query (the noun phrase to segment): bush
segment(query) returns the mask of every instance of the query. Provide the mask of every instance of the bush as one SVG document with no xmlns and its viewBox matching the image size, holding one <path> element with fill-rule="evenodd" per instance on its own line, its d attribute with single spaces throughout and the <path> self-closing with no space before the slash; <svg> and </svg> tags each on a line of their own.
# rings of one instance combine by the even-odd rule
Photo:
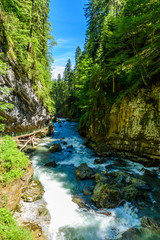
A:
<svg viewBox="0 0 160 240">
<path fill-rule="evenodd" d="M 18 225 L 16 221 L 12 215 L 7 209 L 3 208 L 1 208 L 0 211 L 0 239 L 7 240 L 33 240 L 32 234 L 26 229 L 22 227 L 18 227 Z"/>
<path fill-rule="evenodd" d="M 14 141 L 10 136 L 4 136 L 0 145 L 0 182 L 6 183 L 10 182 L 15 179 L 19 178 L 23 175 L 25 170 L 29 163 L 29 159 L 26 157 L 24 153 L 20 152 L 18 148 L 17 149 L 17 145 Z"/>
</svg>

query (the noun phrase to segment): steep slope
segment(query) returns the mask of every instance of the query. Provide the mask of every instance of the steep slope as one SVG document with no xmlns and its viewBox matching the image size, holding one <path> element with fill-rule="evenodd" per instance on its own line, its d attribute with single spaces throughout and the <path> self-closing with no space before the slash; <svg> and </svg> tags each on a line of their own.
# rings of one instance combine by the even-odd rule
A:
<svg viewBox="0 0 160 240">
<path fill-rule="evenodd" d="M 108 146 L 108 151 L 112 150 L 117 151 L 126 151 L 141 156 L 146 156 L 155 160 L 156 161 L 160 162 L 160 87 L 159 82 L 149 87 L 142 88 L 130 93 L 124 97 L 120 103 L 114 103 L 110 109 L 108 105 L 103 109 L 105 113 L 103 117 L 97 116 L 96 112 L 92 114 L 88 120 L 87 126 L 85 130 L 81 123 L 80 131 L 87 136 L 87 138 L 92 140 L 96 142 L 105 142 Z"/>
<path fill-rule="evenodd" d="M 0 4 L 0 74 L 0 99 L 1 103 L 11 103 L 14 105 L 14 109 L 4 111 L 1 109 L 0 115 L 6 118 L 5 124 L 6 126 L 6 131 L 11 132 L 18 132 L 32 129 L 44 124 L 50 117 L 50 115 L 54 110 L 54 103 L 51 98 L 50 91 L 52 84 L 50 73 L 50 57 L 48 54 L 48 44 L 54 44 L 53 38 L 50 35 L 50 29 L 48 21 L 49 1 L 47 0 L 42 1 L 38 0 L 34 1 L 30 0 L 24 1 L 17 1 L 2 0 Z M 8 95 L 4 89 L 8 89 L 10 92 Z"/>
</svg>

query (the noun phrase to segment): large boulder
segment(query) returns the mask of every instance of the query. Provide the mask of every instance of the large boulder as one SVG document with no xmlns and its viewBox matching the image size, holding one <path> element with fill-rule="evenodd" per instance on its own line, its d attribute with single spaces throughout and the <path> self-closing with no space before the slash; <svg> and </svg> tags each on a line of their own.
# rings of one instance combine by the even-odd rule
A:
<svg viewBox="0 0 160 240">
<path fill-rule="evenodd" d="M 121 195 L 119 190 L 115 185 L 111 186 L 107 184 L 104 185 L 103 183 L 99 182 L 95 187 L 94 192 L 93 190 L 93 195 L 91 197 L 92 201 L 96 204 L 97 207 L 106 208 L 113 208 L 117 207 L 117 206 L 121 200 Z"/>
<path fill-rule="evenodd" d="M 89 167 L 88 166 L 86 163 L 82 163 L 76 170 L 76 175 L 77 179 L 82 180 L 87 179 L 91 179 L 93 177 L 94 173 L 93 169 Z"/>
<path fill-rule="evenodd" d="M 33 180 L 28 186 L 26 190 L 24 191 L 22 195 L 22 199 L 26 202 L 32 202 L 37 200 L 41 198 L 42 198 L 44 191 L 44 190 L 41 184 L 38 180 Z"/>
<path fill-rule="evenodd" d="M 62 148 L 60 143 L 56 144 L 53 144 L 49 149 L 49 150 L 51 153 L 58 152 L 62 151 Z"/>
</svg>

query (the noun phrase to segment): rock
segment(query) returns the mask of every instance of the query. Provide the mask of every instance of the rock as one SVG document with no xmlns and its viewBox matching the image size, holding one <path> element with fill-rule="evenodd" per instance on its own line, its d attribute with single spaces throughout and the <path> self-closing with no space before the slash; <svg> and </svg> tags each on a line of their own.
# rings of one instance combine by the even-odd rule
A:
<svg viewBox="0 0 160 240">
<path fill-rule="evenodd" d="M 37 210 L 37 214 L 36 214 L 39 219 L 40 217 L 42 223 L 42 221 L 43 221 L 48 224 L 50 223 L 51 219 L 50 213 L 49 212 L 45 205 L 41 205 Z"/>
<path fill-rule="evenodd" d="M 25 154 L 26 153 L 31 153 L 37 150 L 37 148 L 36 147 L 28 146 L 24 149 Z"/>
<path fill-rule="evenodd" d="M 100 159 L 95 159 L 94 162 L 94 164 L 101 164 L 106 163 L 107 159 L 103 158 L 98 158 Z"/>
<path fill-rule="evenodd" d="M 88 148 L 93 149 L 97 146 L 96 145 L 93 141 L 91 141 L 88 139 L 86 139 L 83 143 L 83 145 L 87 146 Z"/>
<path fill-rule="evenodd" d="M 141 235 L 140 229 L 139 231 L 137 228 L 131 228 L 129 229 L 125 232 L 122 234 L 122 240 L 137 240 L 141 239 L 142 236 Z"/>
<path fill-rule="evenodd" d="M 148 217 L 144 216 L 144 218 L 143 216 L 141 220 L 141 224 L 144 228 L 145 227 L 154 231 L 156 231 L 160 232 L 160 223 L 159 223 L 152 219 Z"/>
<path fill-rule="evenodd" d="M 93 169 L 89 167 L 88 166 L 86 163 L 82 163 L 76 170 L 76 175 L 77 179 L 83 180 L 86 179 L 91 179 L 93 177 L 94 173 Z"/>
<path fill-rule="evenodd" d="M 83 194 L 87 196 L 93 195 L 92 194 L 92 193 L 90 189 L 86 188 L 87 189 L 83 189 Z"/>
<path fill-rule="evenodd" d="M 130 183 L 134 185 L 133 186 L 139 189 L 144 190 L 150 190 L 150 188 L 145 182 L 144 180 L 143 182 L 143 180 L 131 177 L 130 179 Z"/>
<path fill-rule="evenodd" d="M 63 145 L 67 145 L 67 142 L 63 141 L 62 144 Z"/>
<path fill-rule="evenodd" d="M 41 198 L 42 198 L 44 191 L 42 186 L 40 182 L 36 180 L 33 180 L 28 186 L 27 188 L 22 195 L 22 199 L 26 202 L 32 202 L 37 200 Z"/>
<path fill-rule="evenodd" d="M 73 148 L 73 145 L 69 145 L 68 144 L 67 149 L 69 149 Z"/>
<path fill-rule="evenodd" d="M 110 152 L 110 148 L 109 145 L 108 145 L 104 143 L 100 143 L 96 148 L 97 149 L 95 149 L 99 156 L 100 155 L 104 155 L 106 153 Z"/>
<path fill-rule="evenodd" d="M 127 186 L 122 188 L 122 194 L 125 200 L 128 201 L 132 201 L 136 199 L 138 192 L 138 191 L 133 185 L 129 185 Z"/>
<path fill-rule="evenodd" d="M 121 195 L 119 189 L 114 186 L 112 186 L 112 187 L 107 184 L 103 185 L 102 183 L 98 183 L 95 187 L 94 192 L 93 190 L 93 195 L 91 197 L 92 201 L 95 202 L 95 203 L 97 207 L 106 208 L 113 208 L 117 207 L 117 206 L 121 200 Z"/>
<path fill-rule="evenodd" d="M 48 128 L 48 131 L 47 136 L 51 136 L 54 132 L 54 128 L 52 123 L 51 122 Z"/>
<path fill-rule="evenodd" d="M 108 179 L 106 176 L 103 175 L 105 174 L 97 173 L 95 175 L 95 182 L 97 183 L 102 182 L 100 183 L 106 184 Z"/>
<path fill-rule="evenodd" d="M 81 197 L 74 196 L 72 199 L 73 202 L 77 204 L 80 208 L 87 208 L 85 209 L 89 210 L 89 208 L 85 202 L 85 200 L 80 198 Z"/>
<path fill-rule="evenodd" d="M 55 161 L 51 161 L 53 162 L 49 162 L 44 165 L 45 167 L 49 167 L 56 168 L 54 167 L 58 166 Z"/>
<path fill-rule="evenodd" d="M 113 178 L 112 183 L 116 184 L 114 183 L 119 183 L 128 184 L 130 181 L 130 175 L 122 171 L 118 171 L 116 172 L 112 172 L 107 175 L 109 175 L 112 180 Z"/>
<path fill-rule="evenodd" d="M 21 223 L 23 224 L 23 228 L 24 227 L 31 231 L 34 239 L 37 240 L 47 240 L 47 239 L 46 235 L 45 237 L 42 231 L 42 227 L 37 223 L 32 221 L 33 222 L 25 222 Z"/>
<path fill-rule="evenodd" d="M 49 150 L 51 153 L 58 152 L 62 151 L 62 148 L 60 143 L 56 144 L 53 144 L 49 149 Z"/>
</svg>

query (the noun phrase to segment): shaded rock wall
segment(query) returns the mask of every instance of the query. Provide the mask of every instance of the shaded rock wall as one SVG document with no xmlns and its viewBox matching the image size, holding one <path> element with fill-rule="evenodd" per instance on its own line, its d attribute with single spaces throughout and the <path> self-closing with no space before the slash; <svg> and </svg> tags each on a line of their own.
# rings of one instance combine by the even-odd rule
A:
<svg viewBox="0 0 160 240">
<path fill-rule="evenodd" d="M 4 116 L 7 120 L 5 123 L 6 123 L 6 129 L 10 132 L 18 132 L 30 130 L 39 127 L 45 123 L 50 117 L 50 115 L 45 108 L 41 100 L 39 100 L 33 88 L 32 87 L 32 83 L 27 74 L 22 71 L 22 69 L 18 69 L 18 64 L 17 66 L 15 62 L 10 62 L 9 69 L 10 67 L 10 69 L 7 75 L 0 76 L 0 87 L 3 87 L 12 88 L 12 89 L 9 96 L 3 95 L 1 97 L 3 101 L 11 103 L 14 105 L 14 109 L 6 111 L 5 114 L 1 113 L 0 114 Z"/>
<path fill-rule="evenodd" d="M 141 156 L 146 156 L 155 159 L 160 159 L 160 84 L 158 83 L 154 85 L 146 88 L 139 89 L 139 90 L 129 94 L 123 98 L 121 102 L 113 104 L 110 110 L 106 105 L 105 114 L 101 119 L 92 115 L 92 116 L 89 120 L 89 126 L 86 130 L 86 134 L 87 138 L 96 141 L 105 142 L 113 150 L 123 151 L 127 151 Z M 83 132 L 83 129 L 79 130 Z"/>
</svg>

